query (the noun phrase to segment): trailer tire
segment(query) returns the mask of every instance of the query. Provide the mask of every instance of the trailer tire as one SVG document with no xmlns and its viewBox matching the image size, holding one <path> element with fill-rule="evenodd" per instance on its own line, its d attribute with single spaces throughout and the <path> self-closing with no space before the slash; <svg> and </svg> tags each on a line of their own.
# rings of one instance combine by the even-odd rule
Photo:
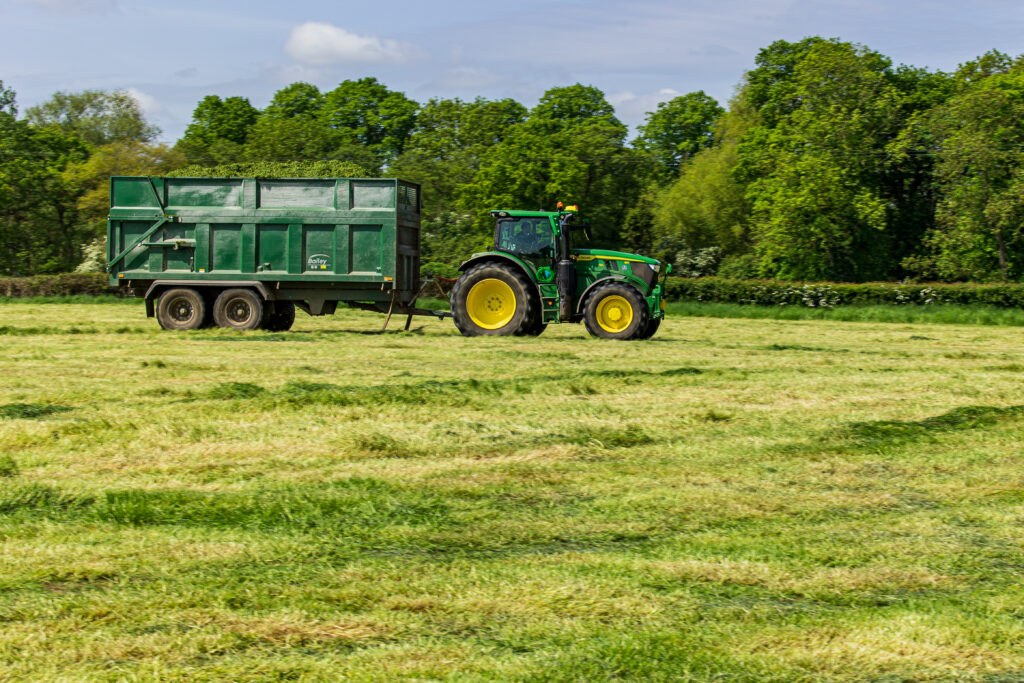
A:
<svg viewBox="0 0 1024 683">
<path fill-rule="evenodd" d="M 528 280 L 518 269 L 508 264 L 499 262 L 484 262 L 471 267 L 460 276 L 453 287 L 451 294 L 453 320 L 456 327 L 464 336 L 504 336 L 517 334 L 533 317 L 533 298 Z"/>
<path fill-rule="evenodd" d="M 216 292 L 211 293 L 209 290 L 203 290 L 201 294 L 203 298 L 205 306 L 205 312 L 203 321 L 199 329 L 205 329 L 215 327 L 216 324 L 213 318 L 213 312 L 216 295 L 215 297 Z"/>
<path fill-rule="evenodd" d="M 622 282 L 609 282 L 594 289 L 588 296 L 583 308 L 585 326 L 592 336 L 608 339 L 628 340 L 641 338 L 647 327 L 649 318 L 646 302 L 635 288 Z"/>
<path fill-rule="evenodd" d="M 213 312 L 214 320 L 219 327 L 243 331 L 257 329 L 264 323 L 264 306 L 262 298 L 251 289 L 227 289 L 219 295 L 214 303 Z"/>
<path fill-rule="evenodd" d="M 281 332 L 289 330 L 292 326 L 295 320 L 296 311 L 295 304 L 289 301 L 274 301 L 274 313 L 267 312 L 263 324 L 263 329 L 273 332 Z"/>
<path fill-rule="evenodd" d="M 165 291 L 161 294 L 158 301 L 156 313 L 157 320 L 160 327 L 166 330 L 192 330 L 199 329 L 203 324 L 206 317 L 206 304 L 202 295 L 196 290 L 189 288 L 176 288 Z"/>
</svg>

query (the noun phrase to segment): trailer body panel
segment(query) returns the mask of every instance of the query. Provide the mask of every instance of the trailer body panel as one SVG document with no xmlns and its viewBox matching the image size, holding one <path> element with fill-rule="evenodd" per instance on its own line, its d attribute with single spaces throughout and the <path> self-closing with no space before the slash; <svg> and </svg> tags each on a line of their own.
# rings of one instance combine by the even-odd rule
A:
<svg viewBox="0 0 1024 683">
<path fill-rule="evenodd" d="M 309 178 L 190 178 L 112 177 L 107 256 L 112 284 L 131 283 L 131 288 L 149 291 L 152 281 L 175 282 L 197 287 L 216 282 L 263 282 L 283 299 L 294 299 L 305 293 L 336 301 L 377 301 L 395 299 L 402 304 L 410 304 L 419 286 L 420 222 L 420 186 L 397 179 Z"/>
</svg>

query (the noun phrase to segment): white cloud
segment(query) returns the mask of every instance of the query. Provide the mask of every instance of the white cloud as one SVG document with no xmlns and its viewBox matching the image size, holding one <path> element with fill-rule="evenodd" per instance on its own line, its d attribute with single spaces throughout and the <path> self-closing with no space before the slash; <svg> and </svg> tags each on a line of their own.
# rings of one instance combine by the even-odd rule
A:
<svg viewBox="0 0 1024 683">
<path fill-rule="evenodd" d="M 145 116 L 150 117 L 164 112 L 165 108 L 163 104 L 153 96 L 146 93 L 135 88 L 130 87 L 125 90 L 137 103 Z"/>
<path fill-rule="evenodd" d="M 330 24 L 315 22 L 308 22 L 293 28 L 285 45 L 286 53 L 297 61 L 315 65 L 323 65 L 345 63 L 380 64 L 405 62 L 414 52 L 412 47 L 392 40 L 354 34 L 342 28 Z"/>
<path fill-rule="evenodd" d="M 32 5 L 53 11 L 66 12 L 102 12 L 113 9 L 117 6 L 115 0 L 21 0 L 22 3 Z"/>
<path fill-rule="evenodd" d="M 446 71 L 438 80 L 431 82 L 438 87 L 452 89 L 479 89 L 491 87 L 505 83 L 506 79 L 486 68 L 472 67 L 458 67 Z"/>
<path fill-rule="evenodd" d="M 618 118 L 627 122 L 642 122 L 648 112 L 656 111 L 658 103 L 665 102 L 683 94 L 673 88 L 663 88 L 653 93 L 637 94 L 631 91 L 607 94 L 607 100 L 615 107 Z"/>
<path fill-rule="evenodd" d="M 311 83 L 318 83 L 323 77 L 323 69 L 303 64 L 284 64 L 268 63 L 262 66 L 262 75 L 265 81 L 275 84 L 286 84 L 301 81 Z"/>
</svg>

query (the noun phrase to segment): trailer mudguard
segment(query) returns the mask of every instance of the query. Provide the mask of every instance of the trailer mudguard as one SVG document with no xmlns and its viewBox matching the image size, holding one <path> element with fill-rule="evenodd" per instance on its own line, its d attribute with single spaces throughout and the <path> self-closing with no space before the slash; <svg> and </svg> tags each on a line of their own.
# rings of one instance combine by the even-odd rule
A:
<svg viewBox="0 0 1024 683">
<path fill-rule="evenodd" d="M 258 281 L 227 281 L 205 280 L 188 281 L 178 280 L 154 280 L 147 290 L 144 297 L 147 301 L 155 297 L 159 290 L 171 287 L 186 287 L 196 289 L 200 289 L 212 287 L 233 288 L 245 288 L 250 287 L 256 289 L 265 300 L 269 301 L 275 298 L 264 282 Z"/>
</svg>

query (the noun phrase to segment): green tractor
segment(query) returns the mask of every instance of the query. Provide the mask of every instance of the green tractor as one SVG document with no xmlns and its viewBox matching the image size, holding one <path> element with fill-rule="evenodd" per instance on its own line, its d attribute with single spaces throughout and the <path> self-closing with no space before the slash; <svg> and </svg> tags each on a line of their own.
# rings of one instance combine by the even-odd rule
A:
<svg viewBox="0 0 1024 683">
<path fill-rule="evenodd" d="M 589 224 L 579 218 L 577 206 L 559 206 L 558 211 L 491 211 L 496 221 L 493 250 L 474 254 L 459 267 L 461 273 L 452 290 L 452 312 L 455 325 L 463 335 L 540 335 L 549 323 L 583 321 L 590 335 L 610 339 L 647 339 L 655 334 L 664 316 L 664 278 L 659 284 L 660 264 L 656 259 L 622 252 L 574 247 L 574 236 L 580 231 L 590 240 Z"/>
</svg>

